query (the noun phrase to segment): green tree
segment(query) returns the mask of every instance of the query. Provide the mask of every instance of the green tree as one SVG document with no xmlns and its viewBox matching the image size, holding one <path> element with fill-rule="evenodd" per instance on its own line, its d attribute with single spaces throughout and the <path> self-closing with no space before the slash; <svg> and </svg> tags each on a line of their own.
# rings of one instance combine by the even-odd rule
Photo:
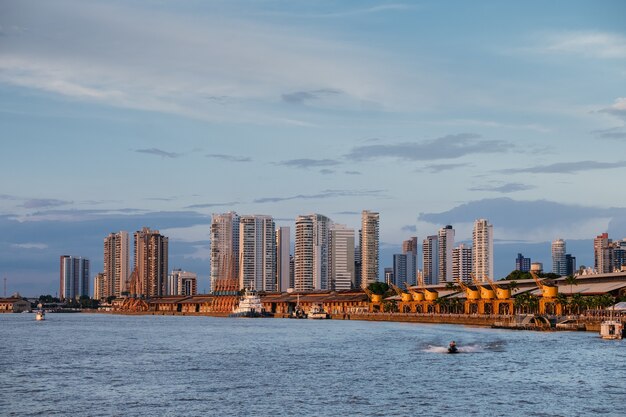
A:
<svg viewBox="0 0 626 417">
<path fill-rule="evenodd" d="M 389 290 L 389 285 L 383 282 L 375 282 L 370 284 L 369 284 L 368 288 L 372 293 L 380 295 L 385 295 Z"/>
<path fill-rule="evenodd" d="M 570 286 L 570 295 L 573 295 L 573 285 L 578 285 L 578 281 L 575 275 L 570 275 L 566 277 L 564 281 L 566 284 Z"/>
</svg>

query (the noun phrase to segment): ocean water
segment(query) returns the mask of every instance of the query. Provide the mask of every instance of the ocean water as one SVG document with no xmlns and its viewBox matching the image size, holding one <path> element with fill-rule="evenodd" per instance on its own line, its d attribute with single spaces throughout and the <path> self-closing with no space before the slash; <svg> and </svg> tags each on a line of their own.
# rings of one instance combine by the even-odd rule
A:
<svg viewBox="0 0 626 417">
<path fill-rule="evenodd" d="M 270 319 L 233 319 L 202 317 L 152 316 L 126 316 L 87 314 L 47 314 L 45 322 L 35 322 L 33 314 L 1 314 L 0 319 L 0 416 L 368 416 L 463 415 L 587 416 L 600 415 L 623 416 L 626 399 L 626 341 L 603 341 L 593 332 L 526 332 L 446 325 L 377 322 Z M 449 340 L 456 340 L 462 353 L 451 356 L 444 352 Z"/>
</svg>

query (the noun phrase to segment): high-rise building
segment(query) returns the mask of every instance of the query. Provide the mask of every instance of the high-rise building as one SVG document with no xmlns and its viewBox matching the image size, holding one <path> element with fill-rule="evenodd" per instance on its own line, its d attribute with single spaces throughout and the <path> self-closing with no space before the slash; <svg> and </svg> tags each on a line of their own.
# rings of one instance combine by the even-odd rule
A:
<svg viewBox="0 0 626 417">
<path fill-rule="evenodd" d="M 552 272 L 560 276 L 567 275 L 566 252 L 566 242 L 562 239 L 558 239 L 552 242 L 551 250 L 552 258 Z"/>
<path fill-rule="evenodd" d="M 142 230 L 134 232 L 134 269 L 132 275 L 130 286 L 130 293 L 134 295 L 139 295 L 149 297 L 161 296 L 166 294 L 167 288 L 168 264 L 168 238 L 160 234 L 158 230 L 151 230 L 147 227 L 143 227 Z"/>
<path fill-rule="evenodd" d="M 289 288 L 295 288 L 295 267 L 294 256 L 290 254 L 289 261 Z"/>
<path fill-rule="evenodd" d="M 394 280 L 394 275 L 393 268 L 391 267 L 385 267 L 384 270 L 384 282 L 389 285 L 394 283 L 395 279 Z"/>
<path fill-rule="evenodd" d="M 211 262 L 211 273 L 210 277 L 212 290 L 215 290 L 217 280 L 239 280 L 239 262 L 240 258 L 239 249 L 239 216 L 234 212 L 219 214 L 213 214 L 210 232 L 211 250 L 210 254 Z"/>
<path fill-rule="evenodd" d="M 104 297 L 113 296 L 119 297 L 128 290 L 130 276 L 129 259 L 130 259 L 129 238 L 128 232 L 124 231 L 109 234 L 104 240 Z"/>
<path fill-rule="evenodd" d="M 329 289 L 330 252 L 329 249 L 330 226 L 332 222 L 328 217 L 318 214 L 312 214 L 296 217 L 296 234 L 294 259 L 295 265 L 295 289 L 299 291 L 324 290 Z"/>
<path fill-rule="evenodd" d="M 566 272 L 565 275 L 568 276 L 573 275 L 577 272 L 576 265 L 576 257 L 575 257 L 570 254 L 566 254 L 565 257 L 566 268 Z"/>
<path fill-rule="evenodd" d="M 453 268 L 453 254 L 455 231 L 450 224 L 438 230 L 439 273 L 439 282 L 452 282 L 453 280 L 452 276 Z"/>
<path fill-rule="evenodd" d="M 278 227 L 276 231 L 276 281 L 279 286 L 275 289 L 280 292 L 285 292 L 288 288 L 293 288 L 290 283 L 290 227 Z"/>
<path fill-rule="evenodd" d="M 83 296 L 89 296 L 89 259 L 64 255 L 60 257 L 60 290 L 59 294 L 61 300 L 66 300 L 77 299 Z"/>
<path fill-rule="evenodd" d="M 530 272 L 531 258 L 527 258 L 525 257 L 520 253 L 518 253 L 515 263 L 515 270 L 517 271 L 526 272 Z"/>
<path fill-rule="evenodd" d="M 477 280 L 485 282 L 485 275 L 494 280 L 494 263 L 493 240 L 493 226 L 485 219 L 479 219 L 474 222 L 473 237 L 473 266 L 472 270 Z"/>
<path fill-rule="evenodd" d="M 239 243 L 240 259 L 239 282 L 240 289 L 246 288 L 260 291 L 277 292 L 276 272 L 276 249 L 275 224 L 272 216 L 260 215 L 246 215 L 239 218 Z"/>
<path fill-rule="evenodd" d="M 362 231 L 360 228 L 358 231 L 358 241 L 356 242 L 354 258 L 355 261 L 354 272 L 355 270 L 354 288 L 361 288 L 361 275 L 362 271 L 361 256 Z"/>
<path fill-rule="evenodd" d="M 379 213 L 363 210 L 362 215 L 361 228 L 362 232 L 361 253 L 361 288 L 367 288 L 370 284 L 378 281 L 379 269 Z"/>
<path fill-rule="evenodd" d="M 603 233 L 594 238 L 594 267 L 597 273 L 609 273 L 613 271 L 613 253 L 612 240 L 608 237 L 608 233 Z"/>
<path fill-rule="evenodd" d="M 393 283 L 399 287 L 403 287 L 405 282 L 411 285 L 415 285 L 416 275 L 417 277 L 416 264 L 416 256 L 411 252 L 393 255 Z"/>
<path fill-rule="evenodd" d="M 453 253 L 453 268 L 452 266 L 453 273 L 452 273 L 454 281 L 458 280 L 462 280 L 464 282 L 469 283 L 471 282 L 472 260 L 472 248 L 468 247 L 464 244 L 460 244 L 458 247 L 454 248 Z"/>
<path fill-rule="evenodd" d="M 336 224 L 332 224 L 330 228 L 330 269 L 329 273 L 330 277 L 330 290 L 350 290 L 355 284 L 355 263 L 354 259 L 355 249 L 355 230 L 348 228 L 344 225 Z"/>
<path fill-rule="evenodd" d="M 197 294 L 197 273 L 185 271 L 181 269 L 175 269 L 168 275 L 167 295 L 193 296 Z"/>
<path fill-rule="evenodd" d="M 423 247 L 422 251 L 423 255 L 423 276 L 426 284 L 439 284 L 439 252 L 438 235 L 426 236 L 423 242 Z"/>
<path fill-rule="evenodd" d="M 613 266 L 614 270 L 621 271 L 626 270 L 626 239 L 619 241 L 613 242 Z"/>
<path fill-rule="evenodd" d="M 407 240 L 403 241 L 402 248 L 402 253 L 413 258 L 407 262 L 415 267 L 407 271 L 407 282 L 411 285 L 417 285 L 417 272 L 419 268 L 418 261 L 418 250 L 417 237 L 414 236 Z"/>
<path fill-rule="evenodd" d="M 105 294 L 105 274 L 103 273 L 98 273 L 94 278 L 93 297 L 96 301 L 97 300 L 103 299 L 107 297 Z"/>
</svg>

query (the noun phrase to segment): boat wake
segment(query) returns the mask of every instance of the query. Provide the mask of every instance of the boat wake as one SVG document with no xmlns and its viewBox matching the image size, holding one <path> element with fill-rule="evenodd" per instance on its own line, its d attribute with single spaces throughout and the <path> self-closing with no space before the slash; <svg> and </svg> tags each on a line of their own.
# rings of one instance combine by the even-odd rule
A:
<svg viewBox="0 0 626 417">
<path fill-rule="evenodd" d="M 480 353 L 499 350 L 492 344 L 485 345 L 479 344 L 471 344 L 469 345 L 463 345 L 457 346 L 458 350 L 457 354 L 458 353 Z M 421 350 L 429 353 L 442 353 L 449 354 L 447 346 L 437 346 L 429 345 L 425 348 Z"/>
</svg>

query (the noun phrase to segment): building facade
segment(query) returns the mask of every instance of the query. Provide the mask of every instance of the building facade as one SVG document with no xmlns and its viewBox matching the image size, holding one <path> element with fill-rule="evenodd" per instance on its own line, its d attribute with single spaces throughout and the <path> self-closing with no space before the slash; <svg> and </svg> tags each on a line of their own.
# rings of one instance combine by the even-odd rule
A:
<svg viewBox="0 0 626 417">
<path fill-rule="evenodd" d="M 103 299 L 107 297 L 105 290 L 105 274 L 103 273 L 99 273 L 94 277 L 93 298 L 97 300 Z"/>
<path fill-rule="evenodd" d="M 361 228 L 362 232 L 361 251 L 361 288 L 367 288 L 370 284 L 378 281 L 379 271 L 379 213 L 366 210 L 362 211 Z"/>
<path fill-rule="evenodd" d="M 64 255 L 60 257 L 60 285 L 59 298 L 62 300 L 78 299 L 82 296 L 89 296 L 89 260 L 86 258 Z"/>
<path fill-rule="evenodd" d="M 134 232 L 134 269 L 132 275 L 130 289 L 130 294 L 148 297 L 161 296 L 166 294 L 167 288 L 168 266 L 168 238 L 160 234 L 159 230 L 152 230 L 145 226 L 142 230 Z"/>
<path fill-rule="evenodd" d="M 594 267 L 597 273 L 609 273 L 613 271 L 613 253 L 612 240 L 608 237 L 608 233 L 603 233 L 594 238 Z"/>
<path fill-rule="evenodd" d="M 296 235 L 294 259 L 295 275 L 295 290 L 300 291 L 323 290 L 329 289 L 330 255 L 330 228 L 332 221 L 326 216 L 319 214 L 310 214 L 296 217 Z"/>
<path fill-rule="evenodd" d="M 128 290 L 130 275 L 129 260 L 130 262 L 129 245 L 129 234 L 125 231 L 109 234 L 104 240 L 104 283 L 103 290 L 104 298 L 111 296 L 119 297 Z"/>
<path fill-rule="evenodd" d="M 193 272 L 190 272 L 179 269 L 175 269 L 168 275 L 167 295 L 193 296 L 197 294 L 197 274 Z"/>
<path fill-rule="evenodd" d="M 284 292 L 293 287 L 290 281 L 290 253 L 291 249 L 290 236 L 290 227 L 278 227 L 276 230 L 276 273 L 277 291 Z"/>
<path fill-rule="evenodd" d="M 213 214 L 210 232 L 211 249 L 210 254 L 211 270 L 210 277 L 212 290 L 215 290 L 215 285 L 217 280 L 239 280 L 239 262 L 240 258 L 239 247 L 239 217 L 236 212 L 229 212 L 220 214 Z"/>
<path fill-rule="evenodd" d="M 471 283 L 472 261 L 472 248 L 468 247 L 464 244 L 461 244 L 453 250 L 453 273 L 452 273 L 454 281 L 460 280 L 467 283 Z"/>
<path fill-rule="evenodd" d="M 355 233 L 354 229 L 347 228 L 345 225 L 333 224 L 330 229 L 330 290 L 336 291 L 341 290 L 349 290 L 355 286 L 355 262 L 354 258 L 355 250 Z"/>
<path fill-rule="evenodd" d="M 272 216 L 262 215 L 246 215 L 239 218 L 239 244 L 240 258 L 239 281 L 240 289 L 254 289 L 258 291 L 264 291 L 273 292 L 277 291 L 276 270 L 276 251 L 275 224 Z"/>
<path fill-rule="evenodd" d="M 518 254 L 515 261 L 515 270 L 518 271 L 525 272 L 529 272 L 530 270 L 531 262 L 531 258 L 527 258 L 525 257 L 520 253 L 518 253 Z"/>
<path fill-rule="evenodd" d="M 553 241 L 551 246 L 552 262 L 552 272 L 561 276 L 567 275 L 566 250 L 566 242 L 562 239 L 558 239 Z"/>
<path fill-rule="evenodd" d="M 439 252 L 438 235 L 432 235 L 426 237 L 423 242 L 422 255 L 423 253 L 423 276 L 426 284 L 439 284 Z"/>
<path fill-rule="evenodd" d="M 472 270 L 477 280 L 485 282 L 485 275 L 492 279 L 495 279 L 494 274 L 493 227 L 486 219 L 479 219 L 475 221 L 472 235 L 473 239 L 473 265 Z"/>
<path fill-rule="evenodd" d="M 453 254 L 455 235 L 455 231 L 451 225 L 447 225 L 438 231 L 438 248 L 439 256 L 438 254 L 439 266 L 439 282 L 453 282 Z"/>
</svg>

